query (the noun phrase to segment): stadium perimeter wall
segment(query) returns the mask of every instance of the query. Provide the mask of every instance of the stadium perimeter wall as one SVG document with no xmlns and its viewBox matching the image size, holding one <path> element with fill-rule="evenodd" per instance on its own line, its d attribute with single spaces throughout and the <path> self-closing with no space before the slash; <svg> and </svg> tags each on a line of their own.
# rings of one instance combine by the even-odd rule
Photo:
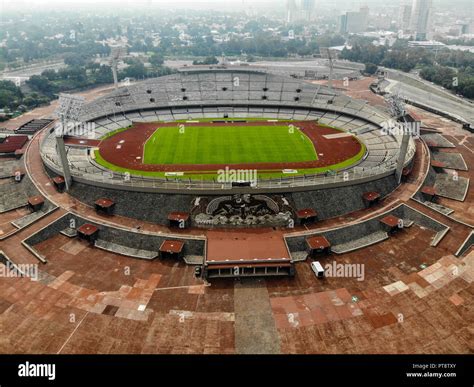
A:
<svg viewBox="0 0 474 387">
<path fill-rule="evenodd" d="M 170 212 L 179 211 L 189 212 L 192 206 L 192 201 L 197 197 L 209 196 L 214 197 L 223 195 L 226 193 L 214 191 L 212 196 L 203 192 L 198 194 L 181 192 L 176 194 L 169 194 L 118 190 L 113 188 L 94 186 L 75 181 L 70 190 L 70 194 L 86 204 L 93 207 L 96 200 L 100 198 L 109 198 L 116 202 L 115 214 L 161 224 L 167 224 L 167 216 Z M 369 191 L 378 191 L 383 197 L 389 194 L 396 188 L 397 184 L 394 174 L 372 181 L 355 185 L 296 193 L 287 191 L 283 193 L 296 210 L 306 208 L 313 208 L 317 211 L 320 220 L 340 216 L 364 208 L 364 203 L 362 199 L 362 193 Z M 260 193 L 248 187 L 244 192 L 253 194 Z"/>
<path fill-rule="evenodd" d="M 72 219 L 75 224 L 75 229 L 86 223 L 92 224 L 96 226 L 100 229 L 99 234 L 99 239 L 110 242 L 121 243 L 131 248 L 153 251 L 157 251 L 163 241 L 167 239 L 178 240 L 185 242 L 185 254 L 203 256 L 205 255 L 205 238 L 183 238 L 179 236 L 160 234 L 160 235 L 141 232 L 134 232 L 121 229 L 90 221 L 71 213 L 68 213 L 31 236 L 24 241 L 28 245 L 33 246 L 56 235 L 61 231 L 71 226 Z"/>
<path fill-rule="evenodd" d="M 346 243 L 355 239 L 364 237 L 372 233 L 384 230 L 379 220 L 389 214 L 393 215 L 407 221 L 412 221 L 419 226 L 427 228 L 438 234 L 438 238 L 442 238 L 449 229 L 449 227 L 422 213 L 404 204 L 402 204 L 392 210 L 388 211 L 373 218 L 353 225 L 339 227 L 322 232 L 318 232 L 306 233 L 305 235 L 291 236 L 291 234 L 285 237 L 290 252 L 303 251 L 307 249 L 306 242 L 306 238 L 316 235 L 323 235 L 334 245 Z"/>
</svg>

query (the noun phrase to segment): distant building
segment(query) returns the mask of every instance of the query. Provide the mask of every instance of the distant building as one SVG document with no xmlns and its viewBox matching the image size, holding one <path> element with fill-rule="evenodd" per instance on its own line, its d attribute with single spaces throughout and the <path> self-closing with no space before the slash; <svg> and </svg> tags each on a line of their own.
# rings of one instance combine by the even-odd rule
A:
<svg viewBox="0 0 474 387">
<path fill-rule="evenodd" d="M 407 33 L 409 30 L 410 26 L 410 22 L 412 10 L 412 4 L 408 1 L 410 0 L 404 0 L 400 6 L 399 17 L 399 29 L 404 32 L 402 33 Z"/>
<path fill-rule="evenodd" d="M 301 10 L 303 14 L 304 19 L 308 21 L 311 20 L 312 16 L 315 6 L 315 0 L 302 0 Z"/>
<path fill-rule="evenodd" d="M 444 43 L 436 41 L 421 41 L 417 40 L 419 41 L 409 41 L 408 44 L 409 47 L 421 47 L 427 49 L 433 50 L 437 50 L 446 46 Z"/>
<path fill-rule="evenodd" d="M 462 23 L 460 29 L 461 27 L 461 35 L 470 34 L 472 31 L 471 24 L 473 23 Z"/>
<path fill-rule="evenodd" d="M 466 35 L 471 33 L 471 28 L 470 23 L 464 22 L 458 22 L 449 30 L 449 34 L 452 36 Z"/>
<path fill-rule="evenodd" d="M 368 7 L 363 7 L 358 11 L 349 11 L 344 14 L 340 16 L 339 25 L 339 29 L 340 33 L 344 34 L 349 33 L 358 33 L 367 31 L 368 23 L 369 11 Z"/>
<path fill-rule="evenodd" d="M 287 0 L 286 3 L 287 24 L 292 22 L 301 20 L 310 21 L 312 18 L 315 7 L 315 0 Z"/>
<path fill-rule="evenodd" d="M 452 45 L 451 45 L 444 46 L 450 50 L 454 50 L 465 51 L 472 53 L 474 53 L 474 47 L 472 46 L 453 45 Z"/>
<path fill-rule="evenodd" d="M 365 5 L 365 6 L 360 7 L 360 13 L 364 14 L 364 16 L 365 14 L 368 20 L 369 12 L 369 7 Z"/>
<path fill-rule="evenodd" d="M 28 76 L 2 76 L 1 75 L 0 80 L 10 81 L 14 83 L 16 87 L 21 87 L 24 83 L 30 79 L 30 77 Z"/>
<path fill-rule="evenodd" d="M 287 0 L 286 4 L 287 22 L 288 23 L 290 23 L 296 20 L 297 12 L 296 0 Z"/>
<path fill-rule="evenodd" d="M 370 37 L 368 38 L 373 38 L 372 44 L 376 46 L 387 46 L 391 47 L 394 45 L 398 38 L 396 33 L 392 31 L 389 31 L 381 30 L 379 31 L 374 31 L 366 32 L 358 34 L 359 36 Z"/>
<path fill-rule="evenodd" d="M 424 41 L 428 39 L 430 34 L 431 22 L 432 4 L 432 0 L 413 0 L 413 4 L 412 9 L 410 20 L 410 30 L 413 35 L 415 40 Z"/>
</svg>

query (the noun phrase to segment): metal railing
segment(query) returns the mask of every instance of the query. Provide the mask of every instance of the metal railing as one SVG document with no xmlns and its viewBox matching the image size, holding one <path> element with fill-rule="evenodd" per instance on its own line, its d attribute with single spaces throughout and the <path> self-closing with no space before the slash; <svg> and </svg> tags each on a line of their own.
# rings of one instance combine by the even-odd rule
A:
<svg viewBox="0 0 474 387">
<path fill-rule="evenodd" d="M 196 180 L 173 178 L 163 178 L 143 176 L 134 174 L 128 174 L 99 169 L 92 163 L 87 167 L 80 167 L 71 162 L 71 169 L 72 177 L 93 182 L 101 183 L 101 185 L 117 185 L 138 188 L 147 188 L 167 190 L 233 190 L 232 182 L 218 182 L 211 180 Z M 318 174 L 268 179 L 257 179 L 256 184 L 251 188 L 260 189 L 275 189 L 320 186 L 337 184 L 342 185 L 360 182 L 368 180 L 373 177 L 385 176 L 394 173 L 396 166 L 396 160 L 383 163 L 375 167 L 355 167 L 346 171 L 333 172 Z M 62 168 L 58 159 L 55 159 L 49 155 L 43 153 L 42 156 L 45 163 L 51 170 L 61 173 Z M 413 158 L 413 151 L 409 159 Z"/>
<path fill-rule="evenodd" d="M 70 166 L 72 177 L 83 181 L 96 182 L 102 185 L 116 185 L 140 188 L 163 190 L 233 190 L 231 182 L 225 183 L 208 180 L 151 177 L 128 173 L 113 172 L 101 166 L 88 156 L 83 159 L 90 164 L 86 167 L 79 166 L 74 162 L 70 162 Z M 258 179 L 252 187 L 258 189 L 270 189 L 295 188 L 330 185 L 336 184 L 345 185 L 369 180 L 372 178 L 385 176 L 395 172 L 397 162 L 395 156 L 391 159 L 375 166 L 371 167 L 354 166 L 346 170 L 307 175 L 277 178 Z M 62 174 L 62 167 L 58 158 L 52 157 L 56 149 L 50 148 L 48 154 L 44 144 L 51 138 L 51 130 L 42 137 L 40 144 L 40 151 L 42 159 L 47 166 L 58 174 Z M 406 164 L 413 159 L 416 149 L 415 144 L 410 141 Z M 396 136 L 392 136 L 398 140 L 401 140 Z"/>
</svg>

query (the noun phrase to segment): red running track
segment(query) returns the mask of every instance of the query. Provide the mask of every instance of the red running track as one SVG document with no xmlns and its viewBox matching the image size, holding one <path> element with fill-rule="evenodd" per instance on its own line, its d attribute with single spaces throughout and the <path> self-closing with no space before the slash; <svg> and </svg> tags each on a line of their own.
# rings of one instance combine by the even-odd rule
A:
<svg viewBox="0 0 474 387">
<path fill-rule="evenodd" d="M 318 153 L 318 160 L 304 162 L 270 163 L 217 164 L 172 164 L 166 165 L 142 164 L 143 151 L 145 143 L 158 127 L 177 126 L 177 123 L 134 123 L 130 129 L 116 134 L 102 141 L 98 145 L 101 156 L 107 161 L 117 166 L 133 170 L 163 172 L 207 172 L 212 173 L 220 169 L 227 167 L 235 169 L 256 169 L 262 172 L 280 171 L 284 169 L 301 169 L 327 167 L 344 161 L 357 155 L 361 149 L 361 145 L 357 139 L 352 136 L 328 139 L 323 135 L 340 134 L 339 130 L 318 125 L 319 123 L 312 121 L 291 122 L 309 137 Z M 228 123 L 233 126 L 278 125 L 282 122 L 269 122 L 265 121 L 257 122 L 250 122 Z M 186 123 L 186 126 L 203 126 L 199 123 Z M 220 122 L 213 124 L 219 126 L 227 124 Z M 117 149 L 118 144 L 121 148 Z"/>
</svg>

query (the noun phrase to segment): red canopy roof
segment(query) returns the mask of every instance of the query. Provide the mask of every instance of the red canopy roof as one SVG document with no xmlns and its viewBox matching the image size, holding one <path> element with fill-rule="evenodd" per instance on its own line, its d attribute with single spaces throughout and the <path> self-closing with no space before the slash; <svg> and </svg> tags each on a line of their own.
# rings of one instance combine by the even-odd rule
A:
<svg viewBox="0 0 474 387">
<path fill-rule="evenodd" d="M 306 242 L 309 248 L 314 250 L 316 249 L 320 249 L 327 248 L 331 246 L 330 242 L 323 236 L 314 236 L 306 239 Z"/>
<path fill-rule="evenodd" d="M 28 136 L 24 135 L 19 135 L 17 136 L 10 136 L 5 139 L 1 144 L 0 142 L 0 153 L 12 153 L 23 147 L 28 140 Z"/>
<path fill-rule="evenodd" d="M 176 254 L 181 252 L 184 246 L 184 242 L 180 241 L 172 240 L 165 240 L 161 245 L 159 249 L 160 252 L 175 253 L 177 253 Z"/>
</svg>

